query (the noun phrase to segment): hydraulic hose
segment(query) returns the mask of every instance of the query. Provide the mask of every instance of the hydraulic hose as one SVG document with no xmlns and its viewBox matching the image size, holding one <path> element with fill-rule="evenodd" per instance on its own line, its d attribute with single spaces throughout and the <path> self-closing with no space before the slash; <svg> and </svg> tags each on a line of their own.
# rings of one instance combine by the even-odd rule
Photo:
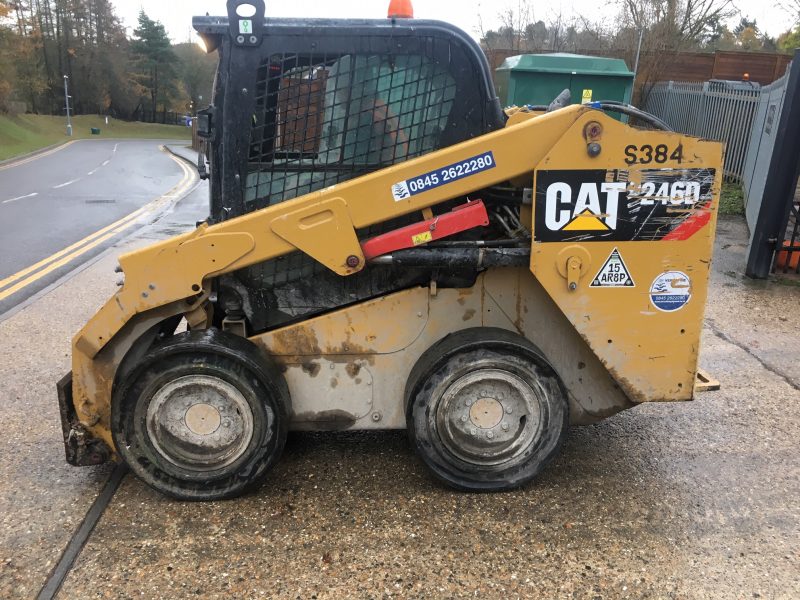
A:
<svg viewBox="0 0 800 600">
<path fill-rule="evenodd" d="M 655 116 L 631 105 L 616 101 L 597 101 L 586 103 L 589 107 L 628 115 L 638 119 L 651 125 L 658 129 L 670 132 L 674 131 L 667 123 Z"/>
</svg>

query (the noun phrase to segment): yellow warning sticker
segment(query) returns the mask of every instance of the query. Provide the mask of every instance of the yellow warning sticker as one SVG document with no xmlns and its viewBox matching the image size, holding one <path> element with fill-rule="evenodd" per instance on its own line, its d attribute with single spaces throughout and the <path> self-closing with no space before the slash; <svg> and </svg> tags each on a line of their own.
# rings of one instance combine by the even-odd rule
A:
<svg viewBox="0 0 800 600">
<path fill-rule="evenodd" d="M 583 89 L 582 94 L 582 99 L 581 103 L 584 104 L 588 103 L 592 101 L 592 89 Z"/>
<path fill-rule="evenodd" d="M 426 231 L 412 236 L 412 243 L 416 246 L 428 242 L 432 241 L 432 235 L 430 231 Z"/>
</svg>

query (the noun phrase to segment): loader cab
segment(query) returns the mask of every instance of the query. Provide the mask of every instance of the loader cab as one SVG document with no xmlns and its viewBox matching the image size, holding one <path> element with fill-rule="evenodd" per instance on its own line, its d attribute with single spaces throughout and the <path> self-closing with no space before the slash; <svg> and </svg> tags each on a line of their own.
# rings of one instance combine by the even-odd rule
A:
<svg viewBox="0 0 800 600">
<path fill-rule="evenodd" d="M 447 23 L 409 19 L 341 20 L 317 19 L 265 19 L 263 2 L 232 1 L 228 3 L 228 18 L 195 17 L 193 24 L 210 51 L 217 50 L 220 56 L 209 122 L 211 185 L 210 217 L 215 222 L 269 206 L 503 127 L 504 120 L 485 57 L 475 41 L 463 32 Z M 245 5 L 256 13 L 246 18 Z"/>
<path fill-rule="evenodd" d="M 193 23 L 209 50 L 219 54 L 212 106 L 200 115 L 210 166 L 210 225 L 268 207 L 472 138 L 504 127 L 504 118 L 485 57 L 473 39 L 448 23 L 408 19 L 339 20 L 335 19 L 266 19 L 262 2 L 230 0 L 226 17 L 195 17 Z M 261 331 L 300 318 L 399 289 L 431 282 L 431 274 L 423 269 L 368 268 L 348 279 L 339 277 L 308 256 L 297 252 L 221 277 L 216 290 L 229 318 L 244 319 L 248 331 Z M 476 272 L 454 272 L 438 279 L 441 286 L 473 284 Z M 357 232 L 363 238 L 413 221 L 406 217 L 404 222 L 394 220 Z M 256 11 L 249 17 L 242 9 L 246 4 Z"/>
</svg>

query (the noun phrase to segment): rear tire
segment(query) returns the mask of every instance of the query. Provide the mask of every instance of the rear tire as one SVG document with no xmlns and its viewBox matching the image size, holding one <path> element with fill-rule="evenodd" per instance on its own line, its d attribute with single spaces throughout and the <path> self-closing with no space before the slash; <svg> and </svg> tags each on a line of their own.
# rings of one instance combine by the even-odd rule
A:
<svg viewBox="0 0 800 600">
<path fill-rule="evenodd" d="M 559 450 L 568 427 L 569 413 L 566 395 L 558 377 L 537 348 L 522 338 L 501 330 L 481 329 L 454 334 L 432 348 L 420 360 L 420 368 L 415 368 L 408 389 L 411 402 L 408 413 L 408 427 L 412 443 L 421 458 L 439 480 L 458 489 L 473 491 L 501 491 L 519 487 L 534 478 Z"/>
<path fill-rule="evenodd" d="M 251 342 L 239 337 L 211 329 L 176 335 L 156 345 L 115 384 L 112 408 L 112 433 L 117 452 L 139 478 L 162 493 L 182 500 L 216 500 L 238 496 L 259 482 L 278 459 L 284 447 L 288 425 L 289 393 L 284 379 Z"/>
</svg>

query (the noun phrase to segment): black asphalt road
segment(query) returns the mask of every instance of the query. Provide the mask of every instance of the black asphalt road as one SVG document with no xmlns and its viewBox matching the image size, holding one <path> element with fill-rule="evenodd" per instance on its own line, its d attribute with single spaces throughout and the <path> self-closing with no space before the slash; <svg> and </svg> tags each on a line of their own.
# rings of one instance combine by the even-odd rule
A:
<svg viewBox="0 0 800 600">
<path fill-rule="evenodd" d="M 146 140 L 78 140 L 61 149 L 38 157 L 0 166 L 0 317 L 78 266 L 90 260 L 120 238 L 140 226 L 163 204 L 169 204 L 171 196 L 184 191 L 190 181 L 187 176 L 188 170 L 160 148 L 164 141 Z M 145 211 L 130 220 L 120 221 L 145 206 Z M 150 206 L 158 198 L 162 203 Z"/>
</svg>

